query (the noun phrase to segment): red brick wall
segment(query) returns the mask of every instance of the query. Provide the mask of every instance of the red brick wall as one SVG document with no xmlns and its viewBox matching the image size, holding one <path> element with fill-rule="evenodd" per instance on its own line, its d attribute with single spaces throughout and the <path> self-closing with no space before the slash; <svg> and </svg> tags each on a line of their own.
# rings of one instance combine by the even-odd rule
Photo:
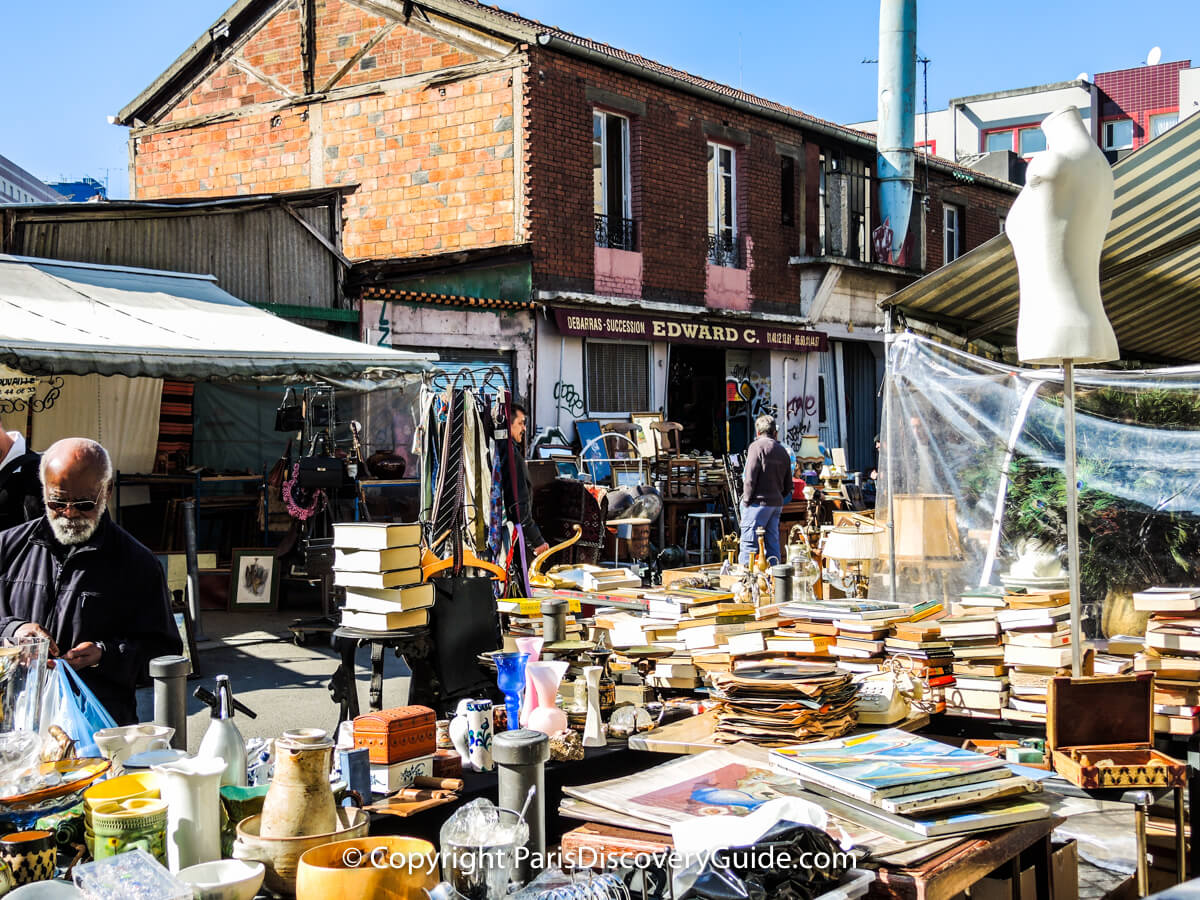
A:
<svg viewBox="0 0 1200 900">
<path fill-rule="evenodd" d="M 942 172 L 929 169 L 929 195 L 926 217 L 926 271 L 931 271 L 943 265 L 943 212 L 945 202 L 961 206 L 965 212 L 963 252 L 973 249 L 998 234 L 1000 217 L 1006 217 L 1016 194 L 1008 193 L 981 183 L 969 183 Z M 922 184 L 923 172 L 918 167 L 918 189 Z M 914 210 L 914 216 L 919 215 L 919 210 Z"/>
<path fill-rule="evenodd" d="M 140 199 L 203 195 L 235 195 L 353 184 L 358 187 L 345 202 L 344 252 L 353 259 L 386 259 L 513 243 L 517 239 L 512 80 L 515 68 L 465 77 L 427 89 L 381 86 L 381 92 L 359 97 L 332 98 L 318 104 L 262 109 L 255 105 L 283 100 L 287 95 L 228 63 L 210 76 L 164 121 L 179 128 L 135 130 L 134 197 Z M 357 63 L 337 87 L 421 73 L 478 61 L 443 42 L 398 25 Z M 314 80 L 318 90 L 377 33 L 384 20 L 338 0 L 320 0 Z M 245 45 L 240 56 L 249 66 L 290 90 L 302 92 L 299 16 L 294 9 L 283 10 Z M 239 119 L 189 126 L 183 120 L 225 112 L 240 113 Z"/>
<path fill-rule="evenodd" d="M 1096 74 L 1094 82 L 1104 96 L 1100 111 L 1101 118 L 1126 117 L 1134 120 L 1134 149 L 1149 140 L 1147 113 L 1179 108 L 1179 71 L 1190 67 L 1190 60 L 1153 65 Z"/>
</svg>

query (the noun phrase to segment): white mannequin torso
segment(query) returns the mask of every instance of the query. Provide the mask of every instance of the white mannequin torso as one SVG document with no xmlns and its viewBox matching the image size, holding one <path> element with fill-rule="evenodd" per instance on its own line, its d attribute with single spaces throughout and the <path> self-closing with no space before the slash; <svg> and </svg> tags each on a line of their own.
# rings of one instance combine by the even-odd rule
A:
<svg viewBox="0 0 1200 900">
<path fill-rule="evenodd" d="M 1079 363 L 1111 361 L 1120 357 L 1116 337 L 1103 309 L 1099 286 L 1099 258 L 1113 208 L 1113 178 L 1108 162 L 1087 131 L 1076 108 L 1070 107 L 1051 114 L 1041 123 L 1048 149 L 1029 163 L 1025 186 L 1011 208 L 1006 225 L 1018 266 L 1020 311 L 1017 334 L 1018 359 L 1027 363 L 1059 364 L 1067 358 Z"/>
</svg>

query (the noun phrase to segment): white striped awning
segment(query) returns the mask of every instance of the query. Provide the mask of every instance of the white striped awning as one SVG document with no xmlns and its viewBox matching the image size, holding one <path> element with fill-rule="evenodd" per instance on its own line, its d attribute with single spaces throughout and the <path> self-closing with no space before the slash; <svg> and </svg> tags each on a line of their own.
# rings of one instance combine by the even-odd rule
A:
<svg viewBox="0 0 1200 900">
<path fill-rule="evenodd" d="M 1117 336 L 1123 359 L 1162 362 L 1200 362 L 1200 113 L 1181 122 L 1114 165 L 1115 205 L 1101 259 L 1101 295 Z M 880 305 L 898 309 L 907 317 L 937 325 L 970 340 L 984 340 L 1005 348 L 1014 346 L 1019 300 L 1016 262 L 1007 235 L 1000 235 L 889 297 Z"/>
</svg>

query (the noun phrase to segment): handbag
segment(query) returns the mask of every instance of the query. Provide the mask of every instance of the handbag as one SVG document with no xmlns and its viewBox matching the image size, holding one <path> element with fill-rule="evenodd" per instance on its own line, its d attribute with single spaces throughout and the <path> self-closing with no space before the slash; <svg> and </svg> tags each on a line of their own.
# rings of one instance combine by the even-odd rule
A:
<svg viewBox="0 0 1200 900">
<path fill-rule="evenodd" d="M 313 455 L 300 458 L 298 478 L 299 485 L 307 490 L 337 488 L 342 487 L 347 481 L 345 462 L 340 458 L 324 455 Z"/>
<path fill-rule="evenodd" d="M 435 599 L 430 618 L 430 623 L 436 650 L 435 668 L 441 683 L 443 699 L 472 695 L 494 684 L 494 678 L 485 675 L 477 662 L 478 655 L 501 647 L 498 612 L 491 579 L 487 577 L 460 575 L 448 575 L 429 579 L 434 586 Z"/>
<path fill-rule="evenodd" d="M 300 431 L 303 426 L 303 409 L 301 403 L 292 387 L 287 387 L 283 400 L 277 409 L 276 414 L 274 430 L 278 432 L 293 432 Z"/>
</svg>

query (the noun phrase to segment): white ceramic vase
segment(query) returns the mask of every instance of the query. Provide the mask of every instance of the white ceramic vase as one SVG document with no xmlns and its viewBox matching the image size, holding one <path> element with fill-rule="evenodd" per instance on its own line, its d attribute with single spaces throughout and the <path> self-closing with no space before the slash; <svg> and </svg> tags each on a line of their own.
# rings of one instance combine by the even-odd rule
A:
<svg viewBox="0 0 1200 900">
<path fill-rule="evenodd" d="M 168 805 L 167 836 L 168 867 L 172 873 L 190 866 L 220 859 L 220 780 L 225 768 L 223 760 L 216 758 L 189 758 L 152 767 L 152 771 L 159 775 L 161 795 Z"/>
<path fill-rule="evenodd" d="M 467 705 L 470 701 L 465 699 L 460 700 L 456 708 L 456 713 L 450 722 L 448 728 L 451 741 L 463 764 L 470 765 L 470 749 L 468 741 L 468 734 Z"/>
<path fill-rule="evenodd" d="M 601 747 L 606 745 L 603 730 L 600 707 L 599 684 L 603 670 L 602 666 L 588 666 L 583 669 L 583 673 L 587 687 L 587 712 L 584 733 L 582 742 L 584 747 Z"/>
<path fill-rule="evenodd" d="M 467 737 L 470 750 L 470 764 L 476 771 L 483 772 L 491 771 L 494 767 L 492 753 L 492 743 L 494 726 L 493 703 L 489 700 L 467 700 L 466 715 L 468 727 Z"/>
</svg>

